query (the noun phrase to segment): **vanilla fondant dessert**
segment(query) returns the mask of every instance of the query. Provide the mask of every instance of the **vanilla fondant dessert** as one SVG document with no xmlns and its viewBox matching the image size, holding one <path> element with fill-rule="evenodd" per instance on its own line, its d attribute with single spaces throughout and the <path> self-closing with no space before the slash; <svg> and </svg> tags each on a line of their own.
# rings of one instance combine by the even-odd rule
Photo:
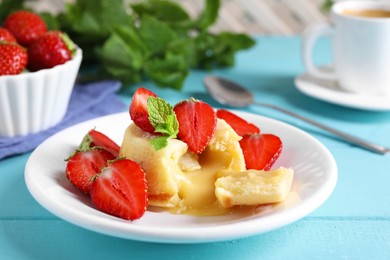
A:
<svg viewBox="0 0 390 260">
<path fill-rule="evenodd" d="M 286 198 L 290 190 L 293 177 L 293 170 L 284 168 L 268 171 L 281 152 L 282 144 L 278 137 L 268 134 L 260 134 L 260 130 L 255 126 L 227 111 L 220 116 L 206 103 L 192 99 L 179 103 L 173 108 L 162 103 L 153 92 L 140 88 L 135 92 L 130 108 L 130 114 L 133 121 L 126 129 L 120 150 L 120 156 L 125 157 L 138 163 L 145 172 L 148 186 L 148 205 L 162 207 L 178 214 L 211 215 L 217 215 L 229 213 L 239 206 L 255 206 L 264 204 L 281 202 Z"/>
<path fill-rule="evenodd" d="M 237 213 L 241 216 L 256 214 L 261 209 L 259 205 L 275 204 L 284 201 L 288 196 L 287 204 L 291 200 L 290 191 L 293 179 L 293 170 L 281 167 L 272 169 L 282 150 L 282 141 L 278 136 L 267 133 L 260 133 L 259 127 L 250 123 L 227 110 L 220 109 L 216 111 L 209 105 L 193 98 L 179 102 L 173 107 L 148 89 L 140 88 L 135 91 L 129 110 L 132 121 L 126 129 L 120 146 L 103 133 L 92 129 L 86 133 L 79 146 L 68 158 L 65 171 L 66 177 L 74 187 L 90 197 L 92 205 L 97 209 L 108 214 L 128 220 L 136 220 L 142 217 L 147 210 L 156 211 L 164 210 L 177 214 L 187 214 L 199 216 L 208 216 Z"/>
<path fill-rule="evenodd" d="M 233 172 L 240 172 L 245 170 L 245 163 L 242 151 L 239 144 L 240 137 L 235 132 L 224 120 L 217 120 L 217 126 L 214 134 L 206 148 L 201 154 L 197 155 L 188 150 L 187 144 L 180 140 L 176 139 L 170 139 L 167 146 L 160 150 L 156 151 L 150 141 L 154 136 L 142 130 L 133 123 L 127 129 L 121 146 L 120 155 L 138 162 L 145 171 L 148 183 L 148 191 L 149 205 L 156 206 L 173 208 L 177 213 L 186 212 L 192 212 L 195 214 L 218 214 L 226 211 L 218 202 L 215 195 L 215 188 L 214 184 L 219 174 L 224 171 Z"/>
</svg>

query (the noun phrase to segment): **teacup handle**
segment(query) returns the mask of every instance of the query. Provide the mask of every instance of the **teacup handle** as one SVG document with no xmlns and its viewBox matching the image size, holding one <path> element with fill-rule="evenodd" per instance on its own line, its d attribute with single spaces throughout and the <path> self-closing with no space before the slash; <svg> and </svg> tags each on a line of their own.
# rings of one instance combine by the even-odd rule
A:
<svg viewBox="0 0 390 260">
<path fill-rule="evenodd" d="M 302 57 L 305 68 L 308 74 L 312 76 L 317 78 L 324 79 L 335 80 L 336 78 L 335 73 L 328 71 L 321 70 L 319 67 L 314 64 L 312 57 L 312 52 L 314 45 L 318 39 L 324 36 L 329 36 L 333 35 L 334 31 L 333 27 L 328 24 L 321 24 L 315 25 L 309 27 L 304 31 L 302 39 Z"/>
</svg>

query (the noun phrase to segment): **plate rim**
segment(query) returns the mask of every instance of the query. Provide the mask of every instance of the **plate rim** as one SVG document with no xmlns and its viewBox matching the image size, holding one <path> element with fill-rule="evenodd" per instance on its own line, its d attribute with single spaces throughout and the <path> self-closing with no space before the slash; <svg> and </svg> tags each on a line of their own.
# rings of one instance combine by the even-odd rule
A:
<svg viewBox="0 0 390 260">
<path fill-rule="evenodd" d="M 330 163 L 326 189 L 322 185 L 322 189 L 309 198 L 304 204 L 300 203 L 288 211 L 294 216 L 285 217 L 285 211 L 274 213 L 269 216 L 262 216 L 262 222 L 272 222 L 268 228 L 263 228 L 264 224 L 257 228 L 250 224 L 256 223 L 258 219 L 254 218 L 245 221 L 246 226 L 241 224 L 244 222 L 237 222 L 228 224 L 201 226 L 201 227 L 182 228 L 173 230 L 166 228 L 170 232 L 164 233 L 155 232 L 156 227 L 149 227 L 134 225 L 128 225 L 132 228 L 123 230 L 122 223 L 133 223 L 113 217 L 101 212 L 103 219 L 99 216 L 93 215 L 93 221 L 87 218 L 91 216 L 87 213 L 78 211 L 70 207 L 66 208 L 67 214 L 63 213 L 64 208 L 58 205 L 55 200 L 43 197 L 44 195 L 34 183 L 29 169 L 33 159 L 44 147 L 52 142 L 63 133 L 72 129 L 79 128 L 91 124 L 95 121 L 105 120 L 116 116 L 120 117 L 128 112 L 122 112 L 104 116 L 89 120 L 69 127 L 57 133 L 50 137 L 35 149 L 30 156 L 25 166 L 25 183 L 30 193 L 37 202 L 44 208 L 61 219 L 88 230 L 116 237 L 147 242 L 168 243 L 201 243 L 225 241 L 235 239 L 261 234 L 290 224 L 306 216 L 322 205 L 329 197 L 335 188 L 338 177 L 338 171 L 335 159 L 327 148 L 314 137 L 302 130 L 296 127 L 275 119 L 252 113 L 236 110 L 230 110 L 240 115 L 247 115 L 259 117 L 259 120 L 268 120 L 274 123 L 281 124 L 285 127 L 293 129 L 308 138 L 322 149 Z M 200 231 L 204 231 L 207 230 L 214 235 L 200 236 Z M 111 222 L 105 223 L 107 218 L 115 220 L 113 227 Z M 226 225 L 230 226 L 230 230 L 226 231 Z M 158 227 L 159 232 L 165 228 Z M 279 221 L 276 225 L 275 222 L 276 217 Z M 240 233 L 236 231 L 246 231 Z"/>
</svg>

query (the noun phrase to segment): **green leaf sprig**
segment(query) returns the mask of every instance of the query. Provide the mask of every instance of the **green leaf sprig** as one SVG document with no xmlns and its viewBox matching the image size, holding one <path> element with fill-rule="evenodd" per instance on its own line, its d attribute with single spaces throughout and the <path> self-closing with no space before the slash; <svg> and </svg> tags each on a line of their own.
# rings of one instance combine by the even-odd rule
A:
<svg viewBox="0 0 390 260">
<path fill-rule="evenodd" d="M 147 101 L 147 108 L 149 116 L 149 120 L 152 125 L 155 129 L 155 133 L 161 133 L 162 135 L 156 137 L 151 140 L 151 143 L 156 150 L 160 150 L 168 145 L 168 139 L 176 138 L 179 131 L 179 125 L 174 111 L 172 106 L 163 99 L 156 97 L 149 97 Z"/>
</svg>

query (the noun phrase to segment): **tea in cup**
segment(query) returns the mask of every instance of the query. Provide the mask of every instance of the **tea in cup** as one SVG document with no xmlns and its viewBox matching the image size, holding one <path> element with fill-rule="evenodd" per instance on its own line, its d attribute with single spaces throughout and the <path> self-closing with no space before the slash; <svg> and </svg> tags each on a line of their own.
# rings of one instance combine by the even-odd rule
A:
<svg viewBox="0 0 390 260">
<path fill-rule="evenodd" d="M 304 32 L 302 42 L 302 58 L 308 74 L 316 78 L 337 80 L 340 87 L 347 91 L 360 94 L 379 95 L 390 95 L 390 1 L 342 1 L 334 4 L 331 9 L 331 23 L 317 25 L 310 27 Z M 333 71 L 329 72 L 324 71 L 314 64 L 312 57 L 312 50 L 317 40 L 321 37 L 327 35 L 332 37 Z"/>
</svg>

